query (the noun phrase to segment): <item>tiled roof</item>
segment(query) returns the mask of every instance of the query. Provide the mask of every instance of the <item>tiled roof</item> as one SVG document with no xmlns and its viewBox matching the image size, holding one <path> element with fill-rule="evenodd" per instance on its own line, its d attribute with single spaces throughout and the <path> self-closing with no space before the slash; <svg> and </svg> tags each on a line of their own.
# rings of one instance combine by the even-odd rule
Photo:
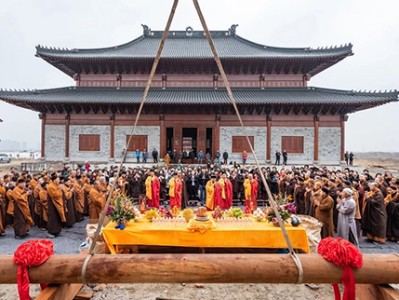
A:
<svg viewBox="0 0 399 300">
<path fill-rule="evenodd" d="M 345 57 L 352 54 L 352 45 L 348 44 L 343 46 L 322 48 L 315 49 L 309 48 L 283 48 L 266 46 L 249 41 L 235 34 L 235 28 L 227 31 L 211 31 L 216 47 L 221 58 L 279 59 L 324 58 L 330 58 Z M 156 31 L 144 30 L 144 34 L 130 42 L 125 44 L 112 47 L 95 49 L 68 49 L 50 48 L 41 46 L 37 46 L 37 55 L 41 57 L 45 57 L 57 59 L 74 59 L 78 60 L 95 59 L 139 59 L 154 58 L 156 54 L 163 31 Z M 213 57 L 203 31 L 195 31 L 187 30 L 185 31 L 170 31 L 164 49 L 161 58 L 185 59 L 212 59 Z"/>
<path fill-rule="evenodd" d="M 362 92 L 330 89 L 311 87 L 303 88 L 282 88 L 248 89 L 250 88 L 233 89 L 233 93 L 238 104 L 271 105 L 301 105 L 324 104 L 338 105 L 361 104 L 368 104 L 374 106 L 394 101 L 398 101 L 398 91 L 380 92 Z M 40 90 L 20 91 L 0 90 L 0 97 L 3 101 L 18 105 L 21 103 L 63 104 L 67 103 L 88 104 L 136 104 L 140 103 L 143 93 L 143 89 L 133 88 L 105 88 L 83 87 L 67 87 L 63 88 Z M 201 89 L 195 88 L 177 89 L 169 88 L 165 89 L 153 88 L 149 92 L 146 104 L 181 105 L 202 105 L 229 104 L 230 102 L 225 89 Z"/>
</svg>

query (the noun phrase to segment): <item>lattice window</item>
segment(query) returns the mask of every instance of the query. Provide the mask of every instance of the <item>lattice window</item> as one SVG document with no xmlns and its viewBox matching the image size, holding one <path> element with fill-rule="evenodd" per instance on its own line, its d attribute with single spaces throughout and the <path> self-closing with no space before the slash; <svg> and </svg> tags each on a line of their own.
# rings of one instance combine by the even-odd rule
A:
<svg viewBox="0 0 399 300">
<path fill-rule="evenodd" d="M 250 152 L 250 147 L 245 136 L 232 136 L 232 152 L 234 153 L 243 152 L 244 150 L 248 152 Z M 250 144 L 251 142 L 252 147 L 254 147 L 254 136 L 249 136 Z"/>
<path fill-rule="evenodd" d="M 148 136 L 146 135 L 133 135 L 133 136 L 128 146 L 128 151 L 135 151 L 138 149 L 142 152 L 145 148 L 148 152 Z M 130 136 L 128 134 L 126 137 L 126 144 L 128 141 Z"/>
<path fill-rule="evenodd" d="M 297 153 L 301 154 L 304 153 L 304 137 L 302 136 L 282 136 L 281 139 L 282 139 L 281 143 L 282 147 L 281 151 L 286 150 L 287 152 L 288 153 Z"/>
<path fill-rule="evenodd" d="M 100 135 L 98 134 L 80 134 L 79 137 L 79 151 L 100 151 Z"/>
</svg>

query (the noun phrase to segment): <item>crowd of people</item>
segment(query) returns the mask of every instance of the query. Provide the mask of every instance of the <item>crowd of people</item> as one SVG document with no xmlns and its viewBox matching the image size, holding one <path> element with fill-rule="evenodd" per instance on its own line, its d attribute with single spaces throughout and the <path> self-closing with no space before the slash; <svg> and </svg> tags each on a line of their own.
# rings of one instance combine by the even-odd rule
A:
<svg viewBox="0 0 399 300">
<path fill-rule="evenodd" d="M 31 226 L 37 226 L 52 238 L 56 237 L 64 227 L 71 227 L 77 222 L 82 221 L 86 215 L 91 219 L 97 219 L 103 210 L 109 191 L 116 180 L 113 197 L 119 195 L 128 197 L 134 200 L 144 199 L 149 207 L 158 207 L 162 205 L 183 209 L 188 206 L 205 205 L 209 211 L 219 206 L 222 210 L 234 206 L 244 206 L 251 211 L 268 204 L 268 194 L 260 176 L 263 172 L 272 195 L 284 195 L 288 201 L 295 203 L 297 214 L 310 215 L 323 223 L 321 234 L 322 238 L 337 235 L 357 244 L 362 233 L 369 241 L 383 243 L 388 239 L 392 241 L 399 241 L 399 180 L 389 172 L 375 174 L 373 178 L 366 169 L 362 174 L 348 168 L 342 170 L 328 169 L 324 167 L 263 167 L 259 169 L 237 164 L 229 165 L 184 165 L 162 166 L 155 164 L 150 168 L 138 166 L 131 168 L 124 167 L 120 170 L 114 166 L 105 168 L 93 167 L 87 162 L 74 168 L 65 163 L 63 170 L 55 171 L 51 170 L 33 174 L 26 172 L 19 173 L 14 169 L 0 179 L 0 236 L 5 236 L 6 226 L 13 226 L 15 238 L 23 238 L 28 235 Z"/>
</svg>

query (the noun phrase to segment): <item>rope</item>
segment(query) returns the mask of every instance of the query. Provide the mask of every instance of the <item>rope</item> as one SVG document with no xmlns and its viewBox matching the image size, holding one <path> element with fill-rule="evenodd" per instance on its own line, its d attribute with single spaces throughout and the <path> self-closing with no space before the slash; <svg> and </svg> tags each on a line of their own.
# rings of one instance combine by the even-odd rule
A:
<svg viewBox="0 0 399 300">
<path fill-rule="evenodd" d="M 257 166 L 259 170 L 261 169 L 260 165 L 252 145 L 249 139 L 247 132 L 236 104 L 236 101 L 233 94 L 228 80 L 223 67 L 219 56 L 216 49 L 200 7 L 198 1 L 199 0 L 193 0 L 193 2 L 199 17 L 204 30 L 213 55 L 218 68 L 221 75 L 227 91 L 227 93 L 233 106 L 247 140 L 248 144 L 253 155 Z M 289 249 L 290 254 L 296 265 L 298 269 L 298 279 L 297 283 L 301 283 L 303 279 L 303 269 L 300 260 L 297 256 L 293 248 L 287 232 L 284 226 L 283 221 L 278 211 L 277 205 L 274 200 L 265 178 L 263 173 L 260 171 L 260 175 L 267 192 L 269 200 L 277 218 L 285 240 Z"/>
<path fill-rule="evenodd" d="M 179 0 L 174 0 L 170 14 L 164 31 L 162 36 L 156 56 L 154 60 L 150 74 L 140 103 L 139 109 L 136 116 L 135 121 L 130 134 L 129 138 L 126 143 L 125 147 L 123 151 L 123 156 L 120 164 L 118 170 L 121 170 L 126 158 L 128 150 L 128 147 L 135 132 L 143 107 L 148 95 L 149 90 L 159 62 L 161 54 L 163 50 L 170 28 Z M 90 249 L 89 254 L 86 258 L 82 268 L 81 274 L 83 283 L 86 284 L 86 280 L 87 268 L 89 264 L 91 258 L 94 254 L 95 246 L 100 234 L 103 224 L 106 212 L 110 202 L 118 180 L 114 180 L 102 213 L 101 213 Z"/>
</svg>

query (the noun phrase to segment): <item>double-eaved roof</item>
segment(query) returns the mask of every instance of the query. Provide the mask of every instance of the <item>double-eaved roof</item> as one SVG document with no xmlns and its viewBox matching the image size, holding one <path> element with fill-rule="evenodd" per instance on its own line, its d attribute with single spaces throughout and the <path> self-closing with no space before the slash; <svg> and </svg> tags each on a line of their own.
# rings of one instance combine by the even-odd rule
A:
<svg viewBox="0 0 399 300">
<path fill-rule="evenodd" d="M 331 66 L 346 57 L 353 54 L 351 44 L 340 46 L 313 49 L 309 48 L 284 48 L 267 46 L 250 41 L 237 35 L 234 24 L 228 31 L 210 31 L 221 60 L 227 64 L 231 62 L 249 65 L 255 63 L 263 68 L 257 69 L 257 73 L 275 73 L 291 71 L 305 74 L 310 77 Z M 37 55 L 69 75 L 94 72 L 105 72 L 122 74 L 140 72 L 141 68 L 137 64 L 144 68 L 153 61 L 159 46 L 163 31 L 152 31 L 144 25 L 143 35 L 128 43 L 112 47 L 93 49 L 65 49 L 37 46 Z M 189 27 L 184 31 L 170 31 L 162 54 L 160 67 L 165 63 L 178 63 L 187 65 L 188 71 L 196 70 L 195 66 L 204 61 L 214 60 L 207 40 L 203 31 L 194 31 Z M 163 72 L 161 68 L 159 72 Z"/>
<path fill-rule="evenodd" d="M 256 107 L 268 110 L 280 107 L 304 109 L 305 112 L 316 107 L 322 112 L 324 108 L 325 113 L 350 113 L 398 100 L 398 91 L 382 92 L 359 92 L 310 87 L 303 88 L 268 88 L 262 89 L 247 88 L 233 89 L 237 104 L 242 107 Z M 116 107 L 137 107 L 143 96 L 143 88 L 112 88 L 80 87 L 68 87 L 54 89 L 23 91 L 0 91 L 0 99 L 15 105 L 44 113 L 49 112 L 68 112 L 68 110 L 80 112 L 95 106 L 102 106 L 101 112 L 111 111 Z M 210 107 L 231 106 L 230 101 L 224 89 L 197 88 L 170 88 L 166 89 L 154 88 L 149 90 L 146 106 L 157 107 L 157 113 L 169 112 L 169 108 L 174 109 L 178 107 L 184 108 L 186 113 L 191 113 L 189 106 L 204 107 Z"/>
</svg>

